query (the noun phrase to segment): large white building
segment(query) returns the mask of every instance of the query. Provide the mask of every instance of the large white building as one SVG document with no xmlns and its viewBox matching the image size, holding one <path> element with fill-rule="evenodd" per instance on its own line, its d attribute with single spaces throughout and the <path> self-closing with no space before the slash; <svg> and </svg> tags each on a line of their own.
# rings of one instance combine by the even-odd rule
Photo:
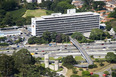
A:
<svg viewBox="0 0 116 77">
<path fill-rule="evenodd" d="M 42 0 L 25 0 L 29 3 L 34 3 L 32 2 L 42 3 Z"/>
<path fill-rule="evenodd" d="M 73 33 L 77 31 L 83 33 L 89 32 L 92 30 L 90 29 L 99 28 L 99 23 L 100 17 L 99 19 L 99 14 L 91 12 L 86 12 L 76 13 L 76 10 L 72 9 L 68 9 L 70 10 L 67 10 L 67 14 L 56 13 L 46 16 L 42 16 L 38 18 L 33 18 L 31 19 L 32 35 L 35 36 L 40 36 L 44 33 L 43 32 L 47 31 L 60 33 L 67 34 Z"/>
</svg>

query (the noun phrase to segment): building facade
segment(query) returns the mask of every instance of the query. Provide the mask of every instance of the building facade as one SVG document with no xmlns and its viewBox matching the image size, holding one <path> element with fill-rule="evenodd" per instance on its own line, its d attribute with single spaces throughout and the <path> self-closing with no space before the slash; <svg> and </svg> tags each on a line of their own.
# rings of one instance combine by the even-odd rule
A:
<svg viewBox="0 0 116 77">
<path fill-rule="evenodd" d="M 32 35 L 35 36 L 41 36 L 45 31 L 54 32 L 60 33 L 67 34 L 73 33 L 77 31 L 83 33 L 89 32 L 92 30 L 90 29 L 99 28 L 99 23 L 100 17 L 99 19 L 99 14 L 91 12 L 73 13 L 75 12 L 75 10 L 74 9 L 70 9 L 66 12 L 68 12 L 68 14 L 64 14 L 58 13 L 52 14 L 48 16 L 42 16 L 39 18 L 33 18 L 31 19 Z M 74 12 L 72 12 L 73 10 Z"/>
</svg>

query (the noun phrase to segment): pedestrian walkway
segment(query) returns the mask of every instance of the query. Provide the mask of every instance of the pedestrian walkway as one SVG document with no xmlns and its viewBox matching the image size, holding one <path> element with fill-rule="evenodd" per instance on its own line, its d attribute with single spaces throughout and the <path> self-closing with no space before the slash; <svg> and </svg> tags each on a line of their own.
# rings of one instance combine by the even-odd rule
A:
<svg viewBox="0 0 116 77">
<path fill-rule="evenodd" d="M 69 36 L 70 41 L 72 42 L 75 47 L 79 50 L 84 58 L 85 58 L 89 65 L 92 65 L 93 63 L 93 62 L 89 56 L 83 48 L 82 48 L 77 40 L 72 38 L 73 37 Z"/>
</svg>

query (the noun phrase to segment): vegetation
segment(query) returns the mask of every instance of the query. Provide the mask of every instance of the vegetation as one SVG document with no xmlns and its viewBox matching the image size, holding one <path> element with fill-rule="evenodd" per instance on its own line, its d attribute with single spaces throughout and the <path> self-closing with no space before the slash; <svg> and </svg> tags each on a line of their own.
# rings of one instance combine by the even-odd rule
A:
<svg viewBox="0 0 116 77">
<path fill-rule="evenodd" d="M 93 42 L 93 40 L 87 40 L 80 32 L 76 32 L 74 33 L 70 36 L 73 36 L 71 37 L 76 39 L 81 43 Z"/>
<path fill-rule="evenodd" d="M 90 34 L 89 38 L 93 40 L 104 40 L 106 38 L 110 38 L 110 34 L 107 32 L 103 32 L 103 30 L 99 29 L 92 29 L 92 30 Z"/>
<path fill-rule="evenodd" d="M 104 7 L 106 4 L 102 1 L 94 1 L 92 5 L 94 6 L 92 6 L 94 10 L 100 10 L 104 9 Z"/>
<path fill-rule="evenodd" d="M 109 18 L 110 17 L 116 18 L 116 9 L 115 7 L 114 11 L 109 14 Z"/>
<path fill-rule="evenodd" d="M 69 55 L 71 56 L 67 56 L 62 59 L 62 62 L 63 66 L 67 67 L 69 69 L 73 68 L 73 65 L 76 64 L 77 64 L 77 63 L 73 57 L 74 56 Z"/>
<path fill-rule="evenodd" d="M 6 43 L 0 43 L 0 46 L 8 46 L 10 44 Z"/>
<path fill-rule="evenodd" d="M 54 77 L 56 76 L 56 72 L 52 71 L 52 73 L 49 68 L 45 68 L 42 66 L 41 65 L 39 62 L 40 59 L 38 58 L 36 59 L 33 57 L 32 56 L 28 50 L 26 49 L 22 49 L 17 52 L 15 52 L 14 51 L 13 56 L 10 56 L 2 54 L 0 56 L 0 77 L 12 77 L 10 76 L 17 77 L 41 77 L 45 76 Z M 34 63 L 37 62 L 37 64 Z"/>
<path fill-rule="evenodd" d="M 74 75 L 69 76 L 72 77 L 81 77 L 78 75 L 72 74 Z"/>
<path fill-rule="evenodd" d="M 57 12 L 66 13 L 66 10 L 69 9 L 74 8 L 73 4 L 72 6 L 71 3 L 72 0 L 54 0 L 54 2 L 50 1 L 44 1 L 38 5 L 40 6 L 38 7 L 44 8 L 51 11 Z"/>
<path fill-rule="evenodd" d="M 89 65 L 88 68 L 92 69 L 93 68 L 97 68 L 97 65 L 95 64 L 93 65 Z"/>
<path fill-rule="evenodd" d="M 106 56 L 105 57 L 106 61 L 110 62 L 111 63 L 116 63 L 116 55 L 112 52 L 108 52 Z"/>
<path fill-rule="evenodd" d="M 69 39 L 67 35 L 62 34 L 58 34 L 55 32 L 49 33 L 51 32 L 46 31 L 46 33 L 45 31 L 41 37 L 35 37 L 35 36 L 28 39 L 28 43 L 31 44 L 47 44 L 51 42 L 55 42 L 60 43 L 69 42 Z"/>
<path fill-rule="evenodd" d="M 35 17 L 39 17 L 45 15 L 47 14 L 45 13 L 49 14 L 45 11 L 47 10 L 37 9 L 38 10 L 34 9 L 36 10 L 27 10 L 23 16 L 24 17 L 32 16 Z"/>
<path fill-rule="evenodd" d="M 90 76 L 90 72 L 88 71 L 83 71 L 82 74 L 83 77 L 88 76 Z"/>
<path fill-rule="evenodd" d="M 108 71 L 104 71 L 104 75 L 105 74 L 109 75 L 109 72 Z"/>
<path fill-rule="evenodd" d="M 110 22 L 106 22 L 106 30 L 109 31 L 110 31 L 112 27 Z"/>
<path fill-rule="evenodd" d="M 103 1 L 99 1 L 89 0 L 83 0 L 84 2 L 84 4 L 82 8 L 77 11 L 88 11 L 92 9 L 97 10 L 95 11 L 102 10 L 103 10 L 105 5 L 106 5 Z"/>
</svg>

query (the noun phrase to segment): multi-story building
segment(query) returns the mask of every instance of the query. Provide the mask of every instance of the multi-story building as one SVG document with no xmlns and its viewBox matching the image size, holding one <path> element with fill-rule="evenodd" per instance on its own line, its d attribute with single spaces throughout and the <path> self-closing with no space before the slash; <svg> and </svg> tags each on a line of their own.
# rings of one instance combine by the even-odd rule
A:
<svg viewBox="0 0 116 77">
<path fill-rule="evenodd" d="M 42 16 L 39 18 L 32 18 L 31 23 L 32 31 L 32 35 L 35 36 L 40 36 L 44 33 L 43 32 L 47 31 L 60 33 L 67 34 L 73 33 L 77 31 L 79 32 L 86 33 L 84 32 L 89 32 L 92 30 L 90 29 L 99 28 L 99 14 L 91 12 L 88 12 L 76 13 L 76 10 L 74 9 L 69 9 L 68 11 L 67 9 L 67 14 L 65 14 L 57 13 L 46 16 Z"/>
</svg>

